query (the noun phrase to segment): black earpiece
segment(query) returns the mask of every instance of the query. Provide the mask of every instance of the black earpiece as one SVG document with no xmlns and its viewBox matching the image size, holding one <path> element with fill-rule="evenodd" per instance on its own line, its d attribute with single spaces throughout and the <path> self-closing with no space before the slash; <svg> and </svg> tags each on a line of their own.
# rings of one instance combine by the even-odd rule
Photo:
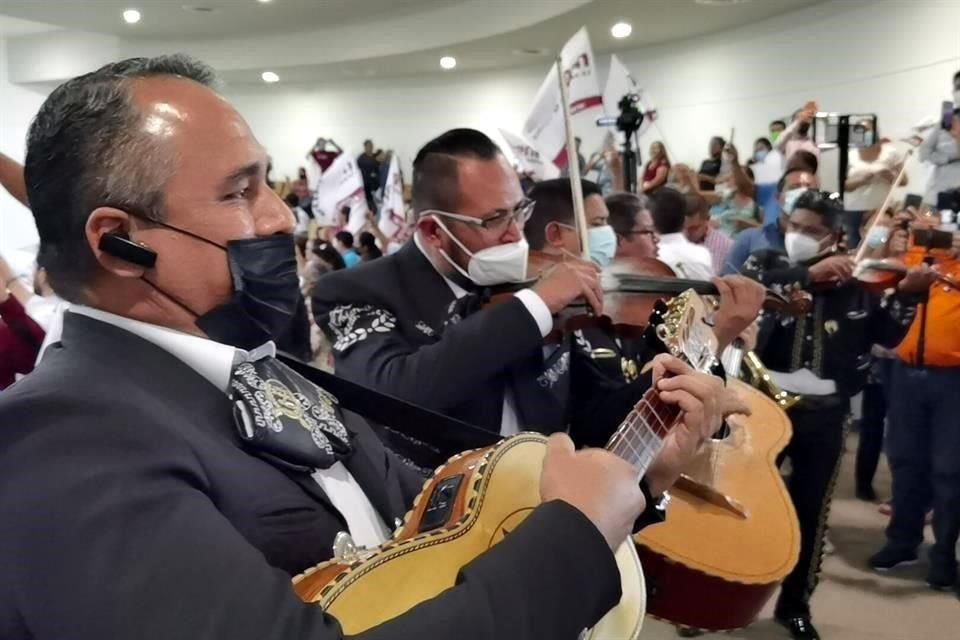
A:
<svg viewBox="0 0 960 640">
<path fill-rule="evenodd" d="M 103 252 L 115 257 L 146 268 L 153 268 L 156 262 L 158 254 L 141 243 L 131 240 L 126 233 L 120 232 L 119 233 L 105 234 L 100 238 L 99 249 Z"/>
</svg>

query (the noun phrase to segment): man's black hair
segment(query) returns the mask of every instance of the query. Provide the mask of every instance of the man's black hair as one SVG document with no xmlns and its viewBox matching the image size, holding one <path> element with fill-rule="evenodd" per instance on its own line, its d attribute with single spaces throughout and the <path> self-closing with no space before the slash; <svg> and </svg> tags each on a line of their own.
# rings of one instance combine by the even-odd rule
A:
<svg viewBox="0 0 960 640">
<path fill-rule="evenodd" d="M 610 223 L 616 233 L 620 236 L 627 237 L 633 229 L 637 212 L 651 209 L 651 201 L 647 196 L 624 192 L 610 195 L 605 199 L 610 215 Z"/>
<path fill-rule="evenodd" d="M 524 234 L 531 248 L 535 250 L 541 250 L 546 245 L 545 228 L 551 221 L 575 226 L 575 217 L 571 184 L 568 178 L 557 178 L 536 183 L 527 196 L 536 203 L 532 216 L 525 226 Z M 592 195 L 603 196 L 599 185 L 591 181 L 581 180 L 581 187 L 584 199 Z"/>
<path fill-rule="evenodd" d="M 651 213 L 657 232 L 661 235 L 665 234 L 682 232 L 684 228 L 688 209 L 687 201 L 683 193 L 671 187 L 661 187 L 652 194 L 652 204 Z"/>
<path fill-rule="evenodd" d="M 413 164 L 412 207 L 417 215 L 426 210 L 432 209 L 456 213 L 459 201 L 458 174 L 458 158 L 474 158 L 484 160 L 493 160 L 502 154 L 499 148 L 488 136 L 474 129 L 461 128 L 448 131 L 428 142 L 417 154 Z"/>
<path fill-rule="evenodd" d="M 353 248 L 354 243 L 354 237 L 352 233 L 348 231 L 344 230 L 337 233 L 334 237 L 347 249 Z"/>
<path fill-rule="evenodd" d="M 61 84 L 45 100 L 29 128 L 24 174 L 30 204 L 40 238 L 39 265 L 46 269 L 52 286 L 60 296 L 71 302 L 83 303 L 83 289 L 98 271 L 98 264 L 86 238 L 85 227 L 90 214 L 100 206 L 112 206 L 157 221 L 163 220 L 165 213 L 164 189 L 174 170 L 175 149 L 144 133 L 144 116 L 131 100 L 130 89 L 133 80 L 160 76 L 179 77 L 211 88 L 217 83 L 212 68 L 183 54 L 149 58 L 132 58 L 110 64 Z"/>
<path fill-rule="evenodd" d="M 843 217 L 843 204 L 836 195 L 829 192 L 815 189 L 809 189 L 798 197 L 793 212 L 803 209 L 811 211 L 819 215 L 826 226 L 835 232 L 841 228 Z"/>
</svg>

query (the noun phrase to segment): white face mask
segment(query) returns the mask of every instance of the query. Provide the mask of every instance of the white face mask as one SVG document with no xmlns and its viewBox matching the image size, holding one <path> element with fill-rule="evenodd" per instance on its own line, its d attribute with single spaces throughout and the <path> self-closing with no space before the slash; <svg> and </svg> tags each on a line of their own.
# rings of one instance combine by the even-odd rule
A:
<svg viewBox="0 0 960 640">
<path fill-rule="evenodd" d="M 442 221 L 436 218 L 438 226 L 470 257 L 466 271 L 458 265 L 445 251 L 441 250 L 441 255 L 461 274 L 479 286 L 489 286 L 508 283 L 523 282 L 526 277 L 529 246 L 524 236 L 520 241 L 491 247 L 472 253 L 446 227 Z"/>
<path fill-rule="evenodd" d="M 798 199 L 802 194 L 809 189 L 806 187 L 800 187 L 788 191 L 784 193 L 784 201 L 783 210 L 785 214 L 789 215 L 792 213 Z"/>
<path fill-rule="evenodd" d="M 821 251 L 821 246 L 819 241 L 804 234 L 796 232 L 787 232 L 785 235 L 785 246 L 787 254 L 791 261 L 797 263 L 805 262 L 817 256 Z"/>
</svg>

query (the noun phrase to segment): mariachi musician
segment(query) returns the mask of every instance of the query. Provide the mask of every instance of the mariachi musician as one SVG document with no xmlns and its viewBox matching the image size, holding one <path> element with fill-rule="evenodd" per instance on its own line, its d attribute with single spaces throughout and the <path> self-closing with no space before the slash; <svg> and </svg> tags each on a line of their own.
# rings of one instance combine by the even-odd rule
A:
<svg viewBox="0 0 960 640">
<path fill-rule="evenodd" d="M 872 292 L 853 279 L 854 258 L 837 252 L 843 213 L 842 204 L 832 195 L 812 188 L 799 194 L 786 223 L 786 254 L 767 248 L 750 254 L 741 272 L 776 290 L 806 289 L 813 295 L 810 313 L 800 317 L 772 314 L 763 316 L 756 351 L 778 386 L 804 398 L 788 411 L 793 424 L 793 438 L 782 456 L 791 458 L 792 472 L 788 485 L 801 526 L 801 550 L 798 564 L 784 582 L 775 612 L 776 619 L 798 640 L 816 640 L 819 636 L 811 621 L 809 600 L 816 586 L 831 495 L 842 452 L 844 428 L 850 400 L 866 383 L 872 344 L 894 347 L 905 335 L 934 276 L 926 266 L 912 268 L 894 290 L 881 294 Z"/>
<path fill-rule="evenodd" d="M 637 331 L 628 337 L 620 337 L 606 327 L 590 327 L 573 333 L 572 362 L 612 389 L 633 383 L 655 353 Z M 533 215 L 524 228 L 533 255 L 539 255 L 541 261 L 561 263 L 578 253 L 580 245 L 574 221 L 575 211 L 571 186 L 567 180 L 559 179 L 539 182 L 529 194 L 536 204 Z M 656 269 L 655 275 L 672 276 L 670 268 L 649 258 L 643 261 L 635 250 L 612 267 L 612 260 L 625 244 L 619 241 L 610 223 L 610 212 L 597 184 L 582 180 L 582 189 L 592 260 L 606 267 L 636 272 L 635 265 Z M 764 295 L 763 288 L 741 275 L 715 279 L 721 293 L 720 310 L 713 319 L 713 328 L 721 351 L 757 317 Z M 608 410 L 599 403 L 574 403 L 572 409 L 571 434 L 578 443 L 601 446 L 610 433 L 596 428 L 591 422 Z M 606 302 L 619 310 L 617 322 L 626 321 L 640 329 L 648 319 L 626 308 L 636 299 L 639 307 L 650 307 L 640 299 L 654 297 L 641 294 L 612 294 L 608 292 Z M 616 194 L 617 203 L 631 197 L 640 203 L 639 198 L 630 194 Z M 646 211 L 638 208 L 634 213 L 642 227 Z M 585 392 L 578 379 L 574 395 Z M 626 206 L 631 209 L 636 204 L 631 201 Z"/>
<path fill-rule="evenodd" d="M 567 334 L 547 345 L 543 340 L 555 329 L 553 316 L 578 299 L 585 299 L 597 314 L 603 310 L 598 266 L 574 256 L 549 266 L 536 281 L 501 303 L 482 307 L 482 288 L 527 278 L 528 244 L 523 235 L 523 225 L 540 204 L 524 199 L 514 172 L 495 144 L 480 132 L 463 129 L 447 132 L 424 146 L 414 162 L 413 205 L 419 220 L 414 240 L 396 255 L 357 269 L 329 275 L 322 293 L 313 300 L 313 308 L 333 346 L 336 369 L 340 375 L 504 435 L 530 428 L 548 433 L 570 429 L 610 435 L 651 385 L 649 375 L 626 387 L 612 388 L 590 370 L 580 370 L 571 356 L 571 338 Z M 614 239 L 600 195 L 594 196 L 601 210 L 589 213 L 593 247 L 613 253 Z M 571 391 L 571 379 L 577 379 L 576 394 Z M 583 407 L 604 407 L 594 414 Z"/>
<path fill-rule="evenodd" d="M 74 305 L 64 319 L 64 333 L 32 374 L 0 394 L 0 636 L 6 640 L 219 638 L 340 640 L 345 633 L 336 619 L 296 597 L 290 578 L 331 557 L 337 532 L 349 531 L 362 546 L 375 546 L 387 536 L 395 519 L 409 510 L 423 480 L 385 450 L 365 416 L 372 406 L 347 409 L 340 400 L 274 356 L 274 341 L 291 318 L 298 291 L 290 211 L 266 184 L 266 155 L 240 115 L 210 88 L 211 69 L 182 55 L 123 60 L 66 83 L 52 92 L 31 125 L 26 158 L 26 183 L 40 235 L 40 260 L 56 290 Z M 575 452 L 566 436 L 554 436 L 547 450 L 540 489 L 544 501 L 505 539 L 462 568 L 444 593 L 355 638 L 359 640 L 434 638 L 441 640 L 574 638 L 620 599 L 620 579 L 611 549 L 620 546 L 646 503 L 633 467 L 605 451 Z M 684 429 L 700 436 L 720 423 L 715 384 L 665 363 L 680 375 L 662 382 L 665 395 L 684 393 Z"/>
</svg>

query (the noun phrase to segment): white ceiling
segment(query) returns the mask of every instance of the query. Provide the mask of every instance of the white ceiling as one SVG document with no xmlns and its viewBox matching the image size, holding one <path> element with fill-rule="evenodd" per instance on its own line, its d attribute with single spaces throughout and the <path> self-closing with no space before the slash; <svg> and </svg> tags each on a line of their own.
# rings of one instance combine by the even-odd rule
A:
<svg viewBox="0 0 960 640">
<path fill-rule="evenodd" d="M 575 30 L 587 25 L 595 52 L 599 54 L 691 38 L 748 24 L 817 4 L 819 0 L 478 0 L 437 0 L 272 0 L 268 4 L 252 0 L 0 0 L 0 30 L 5 16 L 57 25 L 63 28 L 119 36 L 127 45 L 122 52 L 144 56 L 174 50 L 193 54 L 213 63 L 230 85 L 262 85 L 260 74 L 266 67 L 280 74 L 282 82 L 304 83 L 390 75 L 439 73 L 439 57 L 453 54 L 458 60 L 457 72 L 533 64 L 550 59 Z M 610 26 L 621 19 L 633 24 L 633 35 L 618 41 L 610 36 Z M 135 7 L 144 14 L 140 24 L 128 25 L 122 21 L 122 10 Z M 183 4 L 216 8 L 212 14 L 184 11 Z"/>
<path fill-rule="evenodd" d="M 26 35 L 45 32 L 57 29 L 57 27 L 49 24 L 34 22 L 4 15 L 0 15 L 0 37 L 6 37 Z M 0 12 L 2 12 L 3 0 L 0 0 Z"/>
<path fill-rule="evenodd" d="M 447 5 L 456 4 L 458 0 L 272 0 L 268 3 L 261 3 L 256 0 L 0 0 L 0 13 L 24 19 L 50 23 L 73 29 L 137 38 L 158 39 L 210 38 L 260 35 L 302 31 L 314 27 L 328 27 L 367 21 L 385 14 L 397 16 Z M 142 15 L 141 21 L 134 25 L 127 25 L 121 17 L 125 9 L 138 9 Z"/>
</svg>

